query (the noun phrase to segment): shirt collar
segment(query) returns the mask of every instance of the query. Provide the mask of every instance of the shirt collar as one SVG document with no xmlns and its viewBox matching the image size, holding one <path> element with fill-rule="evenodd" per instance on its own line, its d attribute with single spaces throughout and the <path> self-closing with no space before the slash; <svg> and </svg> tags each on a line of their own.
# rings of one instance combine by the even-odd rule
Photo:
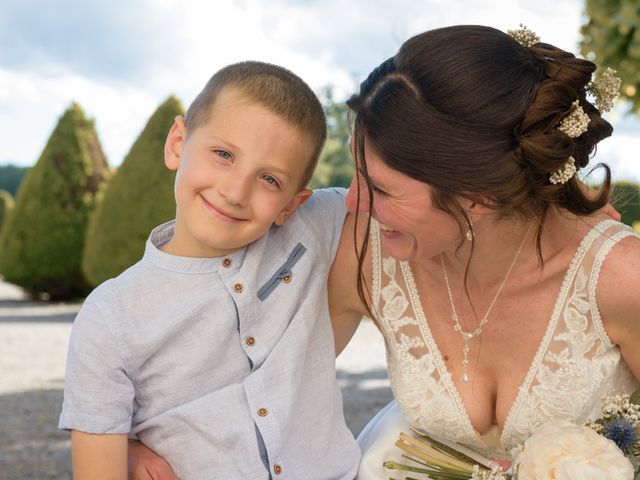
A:
<svg viewBox="0 0 640 480">
<path fill-rule="evenodd" d="M 153 229 L 146 243 L 144 255 L 143 259 L 163 269 L 183 273 L 190 273 L 195 274 L 217 272 L 222 268 L 224 259 L 231 260 L 230 270 L 235 270 L 241 266 L 246 255 L 247 247 L 228 255 L 220 257 L 211 257 L 201 258 L 177 256 L 164 252 L 160 248 L 168 242 L 172 238 L 175 225 L 175 219 L 160 225 Z"/>
</svg>

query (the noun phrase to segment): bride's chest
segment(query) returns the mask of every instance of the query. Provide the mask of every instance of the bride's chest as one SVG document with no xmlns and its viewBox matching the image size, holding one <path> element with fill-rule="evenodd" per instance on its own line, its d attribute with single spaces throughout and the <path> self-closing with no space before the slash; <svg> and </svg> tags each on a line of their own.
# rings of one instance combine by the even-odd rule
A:
<svg viewBox="0 0 640 480">
<path fill-rule="evenodd" d="M 462 335 L 455 328 L 455 323 L 445 309 L 430 309 L 425 312 L 425 319 L 431 338 L 426 338 L 425 345 L 431 352 L 431 359 L 440 358 L 444 378 L 448 373 L 451 384 L 450 390 L 456 392 L 474 430 L 484 433 L 497 424 L 501 430 L 538 353 L 543 347 L 545 335 L 555 333 L 548 331 L 549 321 L 553 308 L 553 301 L 544 296 L 531 291 L 527 298 L 517 300 L 505 297 L 500 305 L 496 305 L 479 334 L 464 342 Z M 463 332 L 473 332 L 478 324 L 470 310 L 463 310 L 468 316 L 459 320 Z M 468 382 L 461 381 L 466 372 Z M 465 343 L 467 348 L 465 367 Z M 473 319 L 463 324 L 469 317 Z"/>
<path fill-rule="evenodd" d="M 383 292 L 386 296 L 382 303 L 388 305 L 385 325 L 389 354 L 390 375 L 395 395 L 411 423 L 444 433 L 457 432 L 453 436 L 472 442 L 494 425 L 506 430 L 506 438 L 522 436 L 544 418 L 564 418 L 572 420 L 585 417 L 592 410 L 608 384 L 607 378 L 617 367 L 620 360 L 619 353 L 594 330 L 589 303 L 585 301 L 579 288 L 552 298 L 546 293 L 554 289 L 545 284 L 523 289 L 516 282 L 511 292 L 506 290 L 478 335 L 473 336 L 468 342 L 467 363 L 468 383 L 462 383 L 461 377 L 465 369 L 463 336 L 454 328 L 455 324 L 445 302 L 433 300 L 438 289 L 420 289 L 428 292 L 419 303 L 412 298 L 404 302 L 400 290 Z M 478 324 L 471 309 L 464 310 L 464 303 L 460 301 L 459 322 L 463 331 L 474 331 Z"/>
</svg>

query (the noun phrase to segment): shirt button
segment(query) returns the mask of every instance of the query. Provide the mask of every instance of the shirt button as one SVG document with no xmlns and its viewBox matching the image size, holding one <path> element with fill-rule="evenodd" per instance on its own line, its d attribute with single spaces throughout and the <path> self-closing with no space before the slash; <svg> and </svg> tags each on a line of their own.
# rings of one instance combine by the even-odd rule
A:
<svg viewBox="0 0 640 480">
<path fill-rule="evenodd" d="M 260 417 L 264 417 L 268 415 L 268 410 L 265 408 L 259 408 L 257 412 Z"/>
<path fill-rule="evenodd" d="M 291 275 L 287 275 L 287 276 L 282 277 L 282 281 L 285 283 L 290 283 L 291 281 Z"/>
<path fill-rule="evenodd" d="M 248 346 L 253 346 L 255 343 L 255 338 L 251 336 L 247 336 L 249 337 L 246 337 L 245 342 Z"/>
<path fill-rule="evenodd" d="M 222 265 L 226 268 L 229 268 L 231 266 L 232 262 L 230 259 L 226 258 L 222 261 Z"/>
<path fill-rule="evenodd" d="M 240 293 L 243 291 L 243 285 L 240 283 L 236 283 L 233 287 L 235 292 Z"/>
<path fill-rule="evenodd" d="M 274 472 L 274 473 L 278 475 L 282 473 L 282 468 L 279 464 L 275 464 L 273 468 Z"/>
</svg>

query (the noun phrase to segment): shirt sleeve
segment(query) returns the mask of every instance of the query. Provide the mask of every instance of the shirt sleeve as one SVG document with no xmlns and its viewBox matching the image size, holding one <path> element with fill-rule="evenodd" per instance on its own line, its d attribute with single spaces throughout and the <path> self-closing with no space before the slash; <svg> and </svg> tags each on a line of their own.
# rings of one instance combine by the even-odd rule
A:
<svg viewBox="0 0 640 480">
<path fill-rule="evenodd" d="M 327 188 L 315 190 L 312 196 L 309 200 L 300 210 L 301 217 L 307 226 L 316 234 L 319 244 L 325 253 L 328 261 L 332 262 L 336 254 L 340 239 L 342 230 L 347 212 L 345 203 L 347 190 L 343 188 Z"/>
<path fill-rule="evenodd" d="M 104 316 L 95 304 L 85 303 L 74 321 L 69 345 L 65 378 L 64 399 L 59 425 L 60 429 L 72 429 L 90 433 L 111 434 L 128 433 L 131 427 L 134 392 L 133 384 L 128 375 L 119 346 Z"/>
</svg>

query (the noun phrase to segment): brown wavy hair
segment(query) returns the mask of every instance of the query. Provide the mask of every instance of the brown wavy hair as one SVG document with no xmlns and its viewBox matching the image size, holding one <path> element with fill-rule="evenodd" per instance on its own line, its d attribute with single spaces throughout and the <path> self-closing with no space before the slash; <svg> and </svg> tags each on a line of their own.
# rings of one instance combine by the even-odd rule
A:
<svg viewBox="0 0 640 480">
<path fill-rule="evenodd" d="M 490 207 L 502 218 L 513 215 L 537 220 L 537 253 L 542 265 L 540 242 L 546 214 L 551 206 L 557 206 L 577 215 L 588 215 L 603 207 L 608 201 L 611 188 L 610 169 L 604 164 L 604 182 L 596 198 L 590 198 L 575 177 L 564 184 L 553 184 L 548 180 L 551 173 L 563 167 L 570 156 L 574 157 L 577 169 L 586 167 L 597 143 L 611 134 L 613 129 L 586 97 L 585 89 L 596 67 L 593 63 L 548 44 L 540 43 L 528 48 L 522 46 L 509 35 L 490 27 L 469 25 L 440 28 L 414 36 L 403 44 L 398 53 L 374 70 L 347 103 L 353 117 L 353 131 L 358 169 L 368 185 L 369 201 L 374 202 L 364 154 L 364 138 L 388 166 L 431 186 L 434 206 L 452 215 L 463 233 L 470 225 L 469 218 L 455 196 L 477 200 L 478 196 L 491 199 Z M 573 139 L 557 129 L 576 98 L 590 119 L 587 132 Z M 369 235 L 370 217 L 364 241 L 356 250 L 359 260 L 358 292 L 367 307 L 362 267 Z"/>
</svg>

